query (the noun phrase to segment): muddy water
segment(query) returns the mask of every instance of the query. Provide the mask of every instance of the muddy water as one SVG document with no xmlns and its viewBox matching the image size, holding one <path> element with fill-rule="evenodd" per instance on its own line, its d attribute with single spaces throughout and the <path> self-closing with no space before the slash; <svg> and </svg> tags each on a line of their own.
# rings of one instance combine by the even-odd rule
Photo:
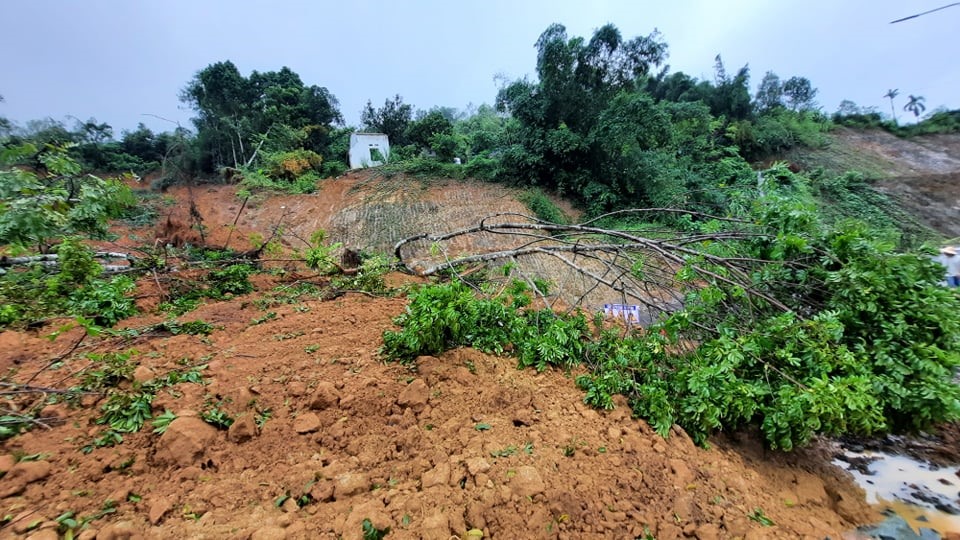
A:
<svg viewBox="0 0 960 540">
<path fill-rule="evenodd" d="M 868 503 L 876 505 L 877 509 L 888 514 L 892 511 L 906 520 L 914 529 L 925 528 L 933 529 L 942 534 L 949 532 L 960 532 L 960 477 L 956 466 L 940 467 L 905 456 L 873 451 L 855 452 L 846 450 L 833 462 L 851 473 L 859 485 L 866 491 Z"/>
</svg>

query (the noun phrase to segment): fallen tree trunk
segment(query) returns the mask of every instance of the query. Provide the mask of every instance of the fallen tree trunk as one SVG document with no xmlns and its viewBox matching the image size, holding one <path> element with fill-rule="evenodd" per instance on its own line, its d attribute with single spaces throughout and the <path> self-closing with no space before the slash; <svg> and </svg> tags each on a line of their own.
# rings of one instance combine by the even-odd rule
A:
<svg viewBox="0 0 960 540">
<path fill-rule="evenodd" d="M 743 290 L 744 294 L 784 312 L 793 310 L 777 298 L 756 285 L 755 273 L 774 261 L 716 255 L 715 245 L 775 237 L 772 233 L 760 230 L 747 221 L 665 209 L 638 209 L 615 214 L 666 212 L 692 214 L 700 218 L 725 222 L 725 230 L 709 233 L 650 229 L 646 231 L 608 229 L 595 225 L 597 219 L 581 224 L 566 225 L 546 222 L 524 214 L 500 213 L 485 217 L 475 226 L 447 233 L 424 233 L 401 240 L 394 246 L 394 254 L 407 272 L 421 276 L 431 276 L 469 264 L 520 261 L 522 276 L 539 274 L 545 278 L 555 278 L 565 272 L 576 273 L 588 286 L 564 299 L 574 307 L 587 303 L 592 310 L 605 303 L 622 301 L 642 305 L 649 311 L 643 319 L 653 321 L 660 315 L 677 309 L 682 305 L 684 293 L 706 282 L 716 282 Z M 469 245 L 482 245 L 479 241 L 470 241 L 472 236 L 493 234 L 507 237 L 498 244 L 511 246 L 478 253 L 451 249 L 451 243 L 458 239 Z M 542 267 L 546 258 L 554 261 L 554 270 L 547 276 L 532 267 Z M 616 296 L 610 300 L 585 302 L 590 295 L 595 298 Z M 686 269 L 691 275 L 679 275 L 680 269 Z M 542 262 L 530 263 L 537 257 Z"/>
<path fill-rule="evenodd" d="M 38 264 L 42 266 L 54 268 L 59 265 L 59 254 L 44 254 L 32 256 L 11 257 L 4 256 L 0 258 L 0 275 L 6 274 L 8 268 Z M 129 263 L 125 265 L 115 265 L 107 264 L 101 265 L 104 274 L 113 274 L 129 272 L 133 271 L 137 258 L 129 253 L 111 252 L 94 252 L 94 258 L 109 261 L 120 259 L 126 260 Z"/>
</svg>

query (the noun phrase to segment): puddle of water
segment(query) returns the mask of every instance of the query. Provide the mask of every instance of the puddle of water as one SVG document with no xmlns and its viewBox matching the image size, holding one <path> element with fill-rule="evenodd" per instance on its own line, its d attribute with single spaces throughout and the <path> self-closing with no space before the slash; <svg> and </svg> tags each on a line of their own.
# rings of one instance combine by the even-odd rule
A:
<svg viewBox="0 0 960 540">
<path fill-rule="evenodd" d="M 960 516 L 936 508 L 935 501 L 946 504 L 960 512 L 960 478 L 956 475 L 960 467 L 936 467 L 906 456 L 867 451 L 859 453 L 844 450 L 844 455 L 852 460 L 873 460 L 865 466 L 870 474 L 865 474 L 853 468 L 846 461 L 835 459 L 834 464 L 848 471 L 866 492 L 867 502 L 882 512 L 891 510 L 906 520 L 914 529 L 925 528 L 933 529 L 942 534 L 949 532 L 960 532 Z"/>
</svg>

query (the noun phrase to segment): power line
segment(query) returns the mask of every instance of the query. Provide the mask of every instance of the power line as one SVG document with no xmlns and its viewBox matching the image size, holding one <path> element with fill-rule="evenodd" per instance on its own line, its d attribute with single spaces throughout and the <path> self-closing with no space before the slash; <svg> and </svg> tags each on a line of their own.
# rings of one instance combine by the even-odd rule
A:
<svg viewBox="0 0 960 540">
<path fill-rule="evenodd" d="M 951 7 L 960 5 L 960 2 L 956 2 L 946 5 L 927 11 L 899 19 L 889 22 L 892 24 L 916 18 L 925 15 L 938 11 Z"/>
</svg>

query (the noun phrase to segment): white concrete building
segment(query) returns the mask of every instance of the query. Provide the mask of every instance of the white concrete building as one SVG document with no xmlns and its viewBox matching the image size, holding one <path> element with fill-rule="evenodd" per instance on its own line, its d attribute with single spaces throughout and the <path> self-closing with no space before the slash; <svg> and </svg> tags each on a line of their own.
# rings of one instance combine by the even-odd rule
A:
<svg viewBox="0 0 960 540">
<path fill-rule="evenodd" d="M 390 149 L 387 135 L 378 133 L 352 133 L 350 138 L 349 161 L 349 165 L 351 169 L 362 168 L 381 165 L 388 160 Z"/>
</svg>

